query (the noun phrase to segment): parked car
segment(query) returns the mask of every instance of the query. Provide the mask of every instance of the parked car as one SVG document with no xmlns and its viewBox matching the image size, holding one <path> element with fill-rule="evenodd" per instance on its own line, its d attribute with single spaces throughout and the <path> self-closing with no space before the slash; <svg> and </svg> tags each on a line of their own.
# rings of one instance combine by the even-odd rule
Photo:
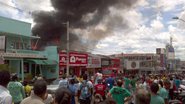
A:
<svg viewBox="0 0 185 104">
<path fill-rule="evenodd" d="M 54 80 L 51 84 L 47 86 L 47 90 L 48 94 L 54 94 L 55 92 L 59 87 L 59 85 L 60 79 L 55 79 L 57 80 Z M 77 89 L 79 88 L 80 84 L 77 80 L 75 84 L 75 85 Z"/>
<path fill-rule="evenodd" d="M 54 80 L 51 84 L 47 86 L 47 92 L 50 94 L 54 94 L 57 89 L 58 89 L 59 85 L 59 83 L 60 79 L 55 79 L 57 80 Z"/>
</svg>

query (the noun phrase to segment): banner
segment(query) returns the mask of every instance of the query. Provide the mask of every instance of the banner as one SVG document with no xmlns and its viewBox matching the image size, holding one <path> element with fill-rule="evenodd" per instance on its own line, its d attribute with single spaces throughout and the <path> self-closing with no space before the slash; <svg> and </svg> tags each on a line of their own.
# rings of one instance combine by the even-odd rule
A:
<svg viewBox="0 0 185 104">
<path fill-rule="evenodd" d="M 69 65 L 72 66 L 87 66 L 88 62 L 88 55 L 83 53 L 71 52 L 69 54 Z M 62 66 L 66 66 L 67 62 L 67 56 L 66 52 L 60 52 L 59 57 L 59 62 L 60 64 L 58 65 Z"/>
</svg>

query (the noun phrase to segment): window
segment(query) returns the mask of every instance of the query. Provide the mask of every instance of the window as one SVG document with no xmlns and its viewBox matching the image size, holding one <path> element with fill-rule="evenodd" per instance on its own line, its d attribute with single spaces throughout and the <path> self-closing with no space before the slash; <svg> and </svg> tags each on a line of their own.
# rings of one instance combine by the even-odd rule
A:
<svg viewBox="0 0 185 104">
<path fill-rule="evenodd" d="M 24 63 L 24 73 L 29 73 L 29 63 L 25 62 Z"/>
<path fill-rule="evenodd" d="M 22 44 L 19 42 L 15 42 L 15 49 L 23 49 L 23 44 Z"/>
</svg>

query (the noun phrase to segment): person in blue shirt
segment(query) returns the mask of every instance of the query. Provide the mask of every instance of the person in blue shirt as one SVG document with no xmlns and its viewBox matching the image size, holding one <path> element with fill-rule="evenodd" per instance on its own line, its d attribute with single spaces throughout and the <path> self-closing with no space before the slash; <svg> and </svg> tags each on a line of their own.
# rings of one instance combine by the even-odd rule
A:
<svg viewBox="0 0 185 104">
<path fill-rule="evenodd" d="M 63 75 L 61 80 L 59 82 L 59 87 L 63 87 L 67 88 L 68 86 L 68 78 L 67 80 L 66 75 Z"/>
<path fill-rule="evenodd" d="M 71 104 L 75 104 L 75 97 L 77 93 L 78 89 L 75 85 L 75 79 L 74 78 L 70 80 L 69 83 L 68 89 L 69 89 L 72 95 Z"/>
<path fill-rule="evenodd" d="M 92 82 L 88 80 L 88 78 L 87 74 L 84 74 L 83 76 L 83 80 L 80 84 L 78 90 L 78 96 L 77 96 L 79 100 L 79 103 L 82 104 L 91 104 L 91 102 L 93 91 L 93 86 Z"/>
<path fill-rule="evenodd" d="M 109 76 L 105 81 L 106 84 L 109 89 L 111 89 L 114 85 L 115 82 L 113 77 L 111 76 Z"/>
<path fill-rule="evenodd" d="M 181 81 L 178 76 L 176 76 L 175 83 L 177 90 L 178 90 L 179 86 L 180 88 Z"/>
</svg>

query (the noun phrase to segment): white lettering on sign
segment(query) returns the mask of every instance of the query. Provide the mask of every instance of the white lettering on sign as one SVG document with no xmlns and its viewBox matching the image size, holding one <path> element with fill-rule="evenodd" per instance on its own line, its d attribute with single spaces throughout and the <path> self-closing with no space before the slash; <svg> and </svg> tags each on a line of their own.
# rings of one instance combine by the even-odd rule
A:
<svg viewBox="0 0 185 104">
<path fill-rule="evenodd" d="M 82 61 L 80 62 L 85 63 L 87 59 L 85 58 L 81 58 L 77 57 L 76 60 L 77 61 Z"/>
<path fill-rule="evenodd" d="M 71 56 L 70 61 L 71 63 L 75 63 L 76 62 L 76 58 L 73 56 Z"/>
</svg>

